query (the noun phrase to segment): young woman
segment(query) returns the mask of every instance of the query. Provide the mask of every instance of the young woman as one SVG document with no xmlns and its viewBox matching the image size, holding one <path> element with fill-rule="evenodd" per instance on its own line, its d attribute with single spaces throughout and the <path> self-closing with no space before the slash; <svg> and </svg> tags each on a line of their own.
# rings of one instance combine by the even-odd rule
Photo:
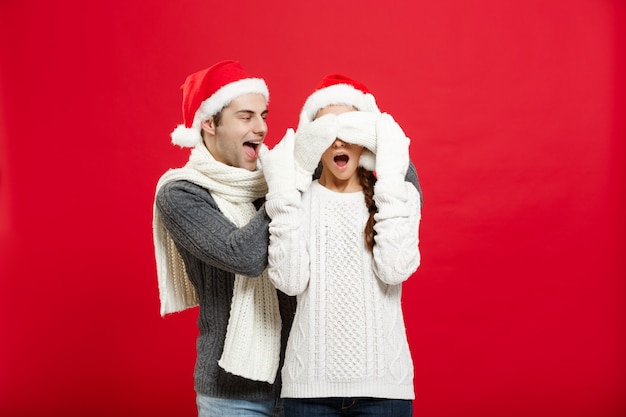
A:
<svg viewBox="0 0 626 417">
<path fill-rule="evenodd" d="M 260 154 L 269 190 L 265 207 L 270 217 L 269 276 L 278 289 L 298 299 L 296 314 L 289 338 L 282 375 L 285 416 L 376 416 L 411 417 L 414 396 L 412 362 L 407 341 L 401 305 L 401 285 L 419 266 L 418 232 L 420 219 L 420 199 L 416 186 L 404 180 L 409 163 L 408 139 L 391 116 L 368 110 L 357 98 L 368 93 L 342 81 L 341 85 L 356 89 L 354 101 L 349 94 L 336 95 L 332 84 L 324 86 L 313 94 L 318 100 L 307 100 L 297 135 L 288 135 L 271 151 Z M 311 181 L 310 173 L 320 159 L 322 169 L 318 180 Z"/>
</svg>

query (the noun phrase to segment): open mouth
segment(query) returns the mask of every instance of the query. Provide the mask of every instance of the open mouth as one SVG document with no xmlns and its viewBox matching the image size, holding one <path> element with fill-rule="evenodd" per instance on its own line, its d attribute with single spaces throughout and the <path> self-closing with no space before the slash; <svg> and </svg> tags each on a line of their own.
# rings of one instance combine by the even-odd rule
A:
<svg viewBox="0 0 626 417">
<path fill-rule="evenodd" d="M 260 143 L 261 142 L 255 142 L 247 141 L 249 142 L 244 142 L 243 146 L 244 144 L 245 151 L 248 157 L 253 158 L 257 158 L 258 156 L 258 151 Z"/>
<path fill-rule="evenodd" d="M 346 166 L 348 164 L 349 160 L 349 156 L 345 154 L 337 154 L 339 155 L 335 155 L 333 159 L 335 164 L 339 167 L 341 168 Z"/>
</svg>

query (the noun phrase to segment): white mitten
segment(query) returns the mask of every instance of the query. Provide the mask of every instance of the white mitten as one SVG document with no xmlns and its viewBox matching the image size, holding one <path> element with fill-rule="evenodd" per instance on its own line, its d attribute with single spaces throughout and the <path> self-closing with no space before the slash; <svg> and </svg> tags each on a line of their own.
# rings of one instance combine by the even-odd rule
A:
<svg viewBox="0 0 626 417">
<path fill-rule="evenodd" d="M 337 115 L 338 132 L 337 137 L 346 142 L 362 146 L 376 153 L 376 138 L 377 134 L 376 129 L 378 119 L 381 117 L 380 114 L 369 112 L 351 111 Z"/>
<path fill-rule="evenodd" d="M 289 128 L 281 141 L 270 151 L 263 143 L 259 151 L 259 158 L 264 176 L 268 185 L 268 199 L 287 193 L 295 189 L 295 178 L 294 174 L 295 170 L 294 159 L 294 133 L 293 129 Z"/>
<path fill-rule="evenodd" d="M 296 177 L 296 186 L 299 190 L 303 191 L 307 189 L 312 180 L 312 176 L 315 170 L 318 166 L 322 155 L 332 144 L 337 137 L 337 126 L 335 114 L 327 114 L 311 122 L 304 123 L 301 115 L 301 121 L 295 135 L 294 154 Z"/>
<path fill-rule="evenodd" d="M 395 185 L 404 183 L 406 174 L 409 164 L 409 146 L 410 140 L 406 136 L 401 128 L 396 122 L 390 114 L 383 113 L 378 121 L 376 129 L 377 133 L 376 172 L 378 182 Z"/>
</svg>

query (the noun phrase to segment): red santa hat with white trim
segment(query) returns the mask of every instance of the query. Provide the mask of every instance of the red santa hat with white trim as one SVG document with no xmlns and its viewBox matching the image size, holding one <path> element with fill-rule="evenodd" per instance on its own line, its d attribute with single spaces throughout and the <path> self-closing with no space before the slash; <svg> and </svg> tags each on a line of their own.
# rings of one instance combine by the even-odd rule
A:
<svg viewBox="0 0 626 417">
<path fill-rule="evenodd" d="M 310 122 L 314 120 L 319 110 L 329 105 L 348 105 L 353 107 L 360 111 L 373 112 L 380 113 L 374 97 L 367 87 L 362 83 L 346 76 L 342 74 L 335 73 L 326 75 L 318 84 L 314 92 L 306 100 L 301 113 L 301 122 Z"/>
<path fill-rule="evenodd" d="M 267 85 L 263 79 L 252 77 L 246 73 L 239 62 L 232 60 L 226 60 L 217 63 L 208 68 L 189 75 L 181 87 L 183 95 L 182 110 L 184 124 L 178 125 L 175 130 L 171 133 L 172 143 L 184 147 L 193 147 L 202 141 L 201 130 L 201 123 L 218 113 L 234 99 L 245 94 L 255 93 L 263 95 L 269 103 L 269 93 Z"/>
</svg>

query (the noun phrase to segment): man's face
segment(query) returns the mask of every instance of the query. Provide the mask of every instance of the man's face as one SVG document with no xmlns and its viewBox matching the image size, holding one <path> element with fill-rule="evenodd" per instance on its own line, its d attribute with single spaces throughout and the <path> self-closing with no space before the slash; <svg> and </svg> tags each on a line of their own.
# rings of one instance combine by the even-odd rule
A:
<svg viewBox="0 0 626 417">
<path fill-rule="evenodd" d="M 252 171 L 256 169 L 257 160 L 259 147 L 265 138 L 267 131 L 266 117 L 267 113 L 267 107 L 265 97 L 260 94 L 247 94 L 236 98 L 222 110 L 222 116 L 218 127 L 211 118 L 201 124 L 204 132 L 204 142 L 208 149 L 216 160 L 230 166 L 242 168 Z"/>
</svg>

